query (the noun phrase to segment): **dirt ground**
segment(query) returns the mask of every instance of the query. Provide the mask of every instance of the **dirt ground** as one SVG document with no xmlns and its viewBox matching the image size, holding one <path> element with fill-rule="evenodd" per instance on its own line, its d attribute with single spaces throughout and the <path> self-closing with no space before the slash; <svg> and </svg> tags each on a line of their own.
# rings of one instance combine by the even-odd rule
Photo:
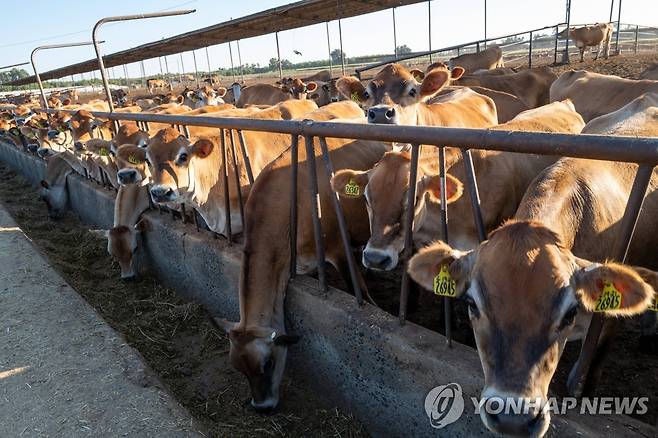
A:
<svg viewBox="0 0 658 438">
<path fill-rule="evenodd" d="M 297 385 L 291 377 L 284 379 L 281 405 L 273 415 L 259 415 L 248 406 L 249 390 L 245 378 L 228 364 L 229 341 L 225 334 L 214 329 L 208 322 L 206 314 L 200 306 L 180 298 L 172 291 L 163 287 L 153 278 L 145 277 L 133 282 L 120 282 L 118 268 L 106 251 L 106 238 L 86 229 L 73 214 L 69 213 L 64 219 L 55 223 L 47 219 L 43 203 L 38 200 L 37 192 L 22 178 L 0 163 L 0 199 L 20 226 L 64 277 L 132 347 L 136 348 L 176 398 L 199 422 L 211 437 L 266 436 L 325 436 L 356 437 L 367 436 L 365 430 L 352 416 L 326 404 L 318 395 Z"/>
</svg>

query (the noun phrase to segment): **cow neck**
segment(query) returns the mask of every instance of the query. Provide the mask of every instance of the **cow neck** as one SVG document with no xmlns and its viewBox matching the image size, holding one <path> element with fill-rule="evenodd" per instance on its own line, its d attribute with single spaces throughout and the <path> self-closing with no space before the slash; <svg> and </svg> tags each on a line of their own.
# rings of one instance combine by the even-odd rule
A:
<svg viewBox="0 0 658 438">
<path fill-rule="evenodd" d="M 203 208 L 212 194 L 223 194 L 224 189 L 220 177 L 222 171 L 223 173 L 223 158 L 221 152 L 220 139 L 217 137 L 211 139 L 214 145 L 209 156 L 204 158 L 192 157 L 193 165 L 188 166 L 189 177 L 193 184 L 190 195 L 193 201 L 199 208 Z"/>
<path fill-rule="evenodd" d="M 137 222 L 142 213 L 149 208 L 149 196 L 147 188 L 140 184 L 130 184 L 126 185 L 120 185 L 117 194 L 115 202 L 114 219 L 114 227 L 123 226 L 133 227 Z"/>
</svg>

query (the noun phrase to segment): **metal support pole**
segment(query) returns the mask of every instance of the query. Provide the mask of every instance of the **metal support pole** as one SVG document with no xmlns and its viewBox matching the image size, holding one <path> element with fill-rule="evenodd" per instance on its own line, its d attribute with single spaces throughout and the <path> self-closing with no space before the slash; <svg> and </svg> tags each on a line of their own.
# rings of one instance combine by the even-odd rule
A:
<svg viewBox="0 0 658 438">
<path fill-rule="evenodd" d="M 331 195 L 338 223 L 342 241 L 348 265 L 349 272 L 352 285 L 357 302 L 359 305 L 363 304 L 363 293 L 361 289 L 360 273 L 358 270 L 354 256 L 351 249 L 349 232 L 340 200 L 339 196 L 335 191 L 331 190 Z M 334 175 L 334 170 L 328 150 L 328 146 L 325 138 L 320 136 L 319 140 L 327 176 L 330 180 Z"/>
<path fill-rule="evenodd" d="M 158 57 L 160 71 L 160 75 L 163 80 L 164 77 L 164 73 L 162 63 L 162 58 L 160 57 Z"/>
<path fill-rule="evenodd" d="M 169 69 L 168 64 L 167 56 L 164 56 L 165 68 L 165 70 L 167 74 L 167 79 L 170 73 Z"/>
<path fill-rule="evenodd" d="M 440 204 L 441 224 L 442 233 L 441 238 L 445 243 L 449 243 L 448 226 L 447 197 L 445 158 L 445 149 L 443 146 L 439 148 L 439 162 L 440 192 L 441 206 Z M 442 299 L 444 306 L 444 320 L 445 334 L 448 347 L 452 347 L 452 300 L 447 296 Z"/>
<path fill-rule="evenodd" d="M 228 177 L 228 169 L 226 145 L 225 136 L 225 132 L 224 128 L 220 128 L 220 134 L 221 138 L 220 142 L 222 158 L 223 162 L 222 169 L 222 175 L 224 187 L 224 192 L 225 222 L 226 236 L 230 246 L 232 243 L 232 234 L 231 225 L 230 204 L 229 194 Z"/>
<path fill-rule="evenodd" d="M 314 232 L 318 278 L 322 292 L 327 292 L 325 257 L 324 241 L 322 232 L 321 221 L 322 216 L 319 191 L 318 186 L 317 174 L 315 154 L 312 136 L 305 136 L 306 161 L 308 166 L 310 191 L 309 191 L 311 210 Z"/>
<path fill-rule="evenodd" d="M 183 60 L 182 53 L 179 53 L 181 67 L 180 68 L 180 79 L 182 83 L 182 76 L 185 72 L 184 62 Z"/>
<path fill-rule="evenodd" d="M 240 69 L 240 73 L 242 82 L 244 82 L 244 71 L 242 62 L 241 58 L 240 41 L 238 40 L 237 39 L 236 43 L 238 54 L 238 60 Z"/>
<path fill-rule="evenodd" d="M 121 16 L 107 17 L 100 20 L 96 23 L 92 31 L 92 39 L 96 53 L 106 94 L 108 101 L 110 112 L 114 111 L 110 89 L 107 81 L 104 63 L 97 40 L 97 34 L 100 27 L 104 24 L 108 22 L 124 21 L 160 17 L 188 14 L 196 11 L 192 9 L 193 10 L 183 10 L 142 14 Z"/>
<path fill-rule="evenodd" d="M 395 7 L 392 8 L 393 27 L 393 31 L 394 49 L 394 57 L 397 61 L 398 56 L 397 47 L 397 39 L 396 24 Z"/>
<path fill-rule="evenodd" d="M 466 179 L 466 185 L 469 192 L 475 225 L 478 236 L 480 242 L 486 240 L 486 231 L 482 217 L 480 197 L 476 179 L 471 151 L 467 149 L 461 151 L 463 160 Z"/>
<path fill-rule="evenodd" d="M 239 204 L 240 214 L 243 231 L 245 226 L 244 203 L 241 191 L 241 181 L 239 168 L 237 160 L 236 150 L 234 137 L 233 130 L 229 129 L 230 140 L 232 159 L 232 163 L 235 176 L 236 188 Z"/>
<path fill-rule="evenodd" d="M 559 27 L 557 24 L 555 27 L 555 32 L 554 51 L 554 64 L 557 64 L 557 60 L 558 44 L 558 37 Z"/>
<path fill-rule="evenodd" d="M 231 67 L 231 72 L 233 79 L 234 84 L 236 81 L 236 76 L 234 66 L 232 51 L 232 47 L 230 42 L 228 42 L 229 51 Z"/>
<path fill-rule="evenodd" d="M 529 32 L 529 43 L 528 62 L 528 68 L 532 68 L 532 61 L 533 41 L 533 31 Z"/>
<path fill-rule="evenodd" d="M 639 25 L 636 25 L 635 31 L 634 48 L 634 53 L 636 54 L 638 50 L 638 43 L 639 29 Z"/>
<path fill-rule="evenodd" d="M 330 37 L 329 30 L 328 22 L 325 22 L 326 27 L 327 45 L 329 57 L 329 68 L 330 74 L 333 78 L 333 65 L 331 53 Z"/>
<path fill-rule="evenodd" d="M 565 49 L 563 53 L 563 57 L 562 62 L 566 64 L 570 63 L 569 58 L 569 46 L 570 38 L 569 40 L 570 34 L 570 12 L 571 0 L 566 0 L 566 34 Z"/>
<path fill-rule="evenodd" d="M 209 57 L 209 54 L 208 47 L 205 47 L 205 51 L 207 62 L 208 70 L 210 76 L 212 71 Z"/>
<path fill-rule="evenodd" d="M 192 50 L 193 60 L 195 70 L 195 74 L 197 86 L 198 89 L 200 86 L 199 76 L 197 63 L 196 59 L 195 50 Z"/>
<path fill-rule="evenodd" d="M 281 80 L 283 79 L 282 70 L 282 65 L 280 53 L 280 48 L 278 34 L 278 30 L 275 34 L 277 53 L 278 65 L 279 75 L 279 79 Z"/>
<path fill-rule="evenodd" d="M 147 77 L 144 64 L 144 60 L 140 61 L 140 68 L 142 76 L 142 78 L 144 82 L 144 86 L 146 89 L 147 85 Z"/>
<path fill-rule="evenodd" d="M 249 154 L 247 149 L 246 144 L 242 130 L 237 130 L 239 142 L 243 159 L 245 166 L 248 179 L 250 185 L 253 185 L 254 181 L 254 176 L 252 170 Z"/>
<path fill-rule="evenodd" d="M 296 274 L 296 268 L 297 232 L 297 190 L 298 168 L 298 135 L 293 134 L 291 137 L 291 175 L 290 220 L 290 248 L 291 252 L 290 261 L 290 279 L 295 278 Z"/>
<path fill-rule="evenodd" d="M 431 15 L 431 0 L 428 0 L 428 49 L 430 53 L 429 54 L 429 62 L 431 65 L 432 61 L 432 36 Z"/>
<path fill-rule="evenodd" d="M 94 42 L 86 42 L 70 43 L 49 45 L 39 46 L 34 49 L 31 53 L 30 58 L 40 92 L 43 105 L 44 109 L 49 109 L 47 99 L 44 91 L 42 82 L 38 71 L 36 67 L 35 60 L 35 54 L 39 51 L 43 50 L 52 49 L 74 47 L 91 45 L 94 44 L 96 48 L 99 44 L 105 41 L 96 42 L 94 39 Z M 23 65 L 22 63 L 17 65 Z M 7 67 L 13 67 L 12 65 Z"/>
<path fill-rule="evenodd" d="M 616 261 L 624 264 L 638 219 L 651 178 L 654 165 L 642 164 L 638 168 L 620 226 L 620 231 L 616 242 L 614 254 Z M 597 313 L 593 316 L 578 359 L 571 371 L 567 383 L 569 393 L 573 395 L 580 395 L 585 385 L 583 378 L 587 379 L 590 372 L 590 366 L 597 351 L 598 342 L 604 323 L 604 317 L 601 313 Z"/>
<path fill-rule="evenodd" d="M 622 4 L 622 0 L 619 0 L 618 9 L 617 29 L 616 40 L 615 39 L 616 54 L 618 55 L 621 53 L 619 45 L 619 38 L 621 31 L 621 21 L 620 23 Z"/>
<path fill-rule="evenodd" d="M 611 0 L 610 10 L 609 19 L 609 23 L 613 22 L 612 21 L 613 15 L 614 4 L 614 0 Z"/>
<path fill-rule="evenodd" d="M 402 258 L 404 267 L 403 272 L 401 288 L 399 308 L 399 319 L 402 326 L 406 321 L 407 306 L 410 284 L 410 279 L 407 270 L 408 261 L 413 253 L 413 226 L 415 210 L 416 189 L 419 154 L 420 145 L 412 145 L 410 169 L 409 188 L 407 192 L 407 208 L 405 212 L 404 223 L 404 239 L 404 248 L 402 254 Z"/>
<path fill-rule="evenodd" d="M 338 22 L 339 30 L 339 38 L 341 61 L 341 67 L 342 75 L 345 76 L 345 55 L 343 49 L 342 30 L 341 21 L 339 18 Z"/>
<path fill-rule="evenodd" d="M 487 0 L 484 0 L 484 47 L 486 50 L 487 44 Z"/>
</svg>

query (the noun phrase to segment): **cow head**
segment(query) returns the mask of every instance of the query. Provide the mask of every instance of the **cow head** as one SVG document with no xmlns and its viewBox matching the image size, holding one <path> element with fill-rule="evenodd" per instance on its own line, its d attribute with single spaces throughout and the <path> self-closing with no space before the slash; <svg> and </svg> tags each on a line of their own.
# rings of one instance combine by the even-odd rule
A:
<svg viewBox="0 0 658 438">
<path fill-rule="evenodd" d="M 230 343 L 230 352 L 229 356 L 232 366 L 245 375 L 249 383 L 252 396 L 251 404 L 257 411 L 268 412 L 278 406 L 280 386 L 284 372 L 288 346 L 298 342 L 299 337 L 277 332 L 274 328 L 251 327 L 244 327 L 237 323 L 232 323 L 222 319 L 214 318 L 214 322 L 229 335 Z"/>
<path fill-rule="evenodd" d="M 433 97 L 443 88 L 448 85 L 451 77 L 460 76 L 459 72 L 464 73 L 460 66 L 457 71 L 452 72 L 443 66 L 424 74 L 419 70 L 408 70 L 400 64 L 389 64 L 374 77 L 366 87 L 356 77 L 344 77 L 338 80 L 337 87 L 342 95 L 357 102 L 366 109 L 369 123 L 408 125 L 417 125 L 417 106 Z"/>
<path fill-rule="evenodd" d="M 314 93 L 317 88 L 317 83 L 313 82 L 305 83 L 299 79 L 291 79 L 283 82 L 280 86 L 282 91 L 286 92 L 291 94 L 294 99 L 298 99 L 302 100 L 307 98 L 307 93 Z"/>
<path fill-rule="evenodd" d="M 136 272 L 134 259 L 138 248 L 138 244 L 139 232 L 145 231 L 147 226 L 146 220 L 142 219 L 135 226 L 131 227 L 123 225 L 112 228 L 108 233 L 108 252 L 118 263 L 120 267 L 122 280 L 133 280 L 136 276 Z"/>
<path fill-rule="evenodd" d="M 151 139 L 147 151 L 147 157 L 153 181 L 150 193 L 154 201 L 160 203 L 173 202 L 178 200 L 182 194 L 194 192 L 196 181 L 194 171 L 196 161 L 205 159 L 213 153 L 214 145 L 209 139 L 201 139 L 191 145 L 188 139 L 173 128 L 168 128 L 160 131 Z"/>
<path fill-rule="evenodd" d="M 136 124 L 131 123 L 127 123 L 120 126 L 116 134 L 112 140 L 111 147 L 113 153 L 116 154 L 119 146 L 127 144 L 130 144 L 144 148 L 148 147 L 149 139 L 149 133 L 138 128 Z"/>
<path fill-rule="evenodd" d="M 149 170 L 147 166 L 146 151 L 144 148 L 135 145 L 125 144 L 116 149 L 115 158 L 115 162 L 117 166 L 117 178 L 119 185 L 125 185 L 138 184 L 143 185 L 147 183 L 150 177 Z"/>
<path fill-rule="evenodd" d="M 88 138 L 94 137 L 94 130 L 98 129 L 110 122 L 105 122 L 95 118 L 89 111 L 84 110 L 80 110 L 73 114 L 68 121 L 68 126 L 72 134 L 74 142 L 82 141 Z"/>
<path fill-rule="evenodd" d="M 318 106 L 324 106 L 330 103 L 337 102 L 341 100 L 341 96 L 336 85 L 338 79 L 333 79 L 327 82 L 317 82 L 318 86 L 315 92 L 310 95 L 311 99 L 315 100 Z"/>
<path fill-rule="evenodd" d="M 444 281 L 453 295 L 466 301 L 485 378 L 481 401 L 495 400 L 499 403 L 514 403 L 525 408 L 519 414 L 503 413 L 496 415 L 481 411 L 481 419 L 488 429 L 497 433 L 521 436 L 542 436 L 549 427 L 550 415 L 546 404 L 549 385 L 558 363 L 565 342 L 578 329 L 577 316 L 588 316 L 589 312 L 604 311 L 605 316 L 613 317 L 635 315 L 647 309 L 655 292 L 649 283 L 656 284 L 658 273 L 614 263 L 599 264 L 575 257 L 560 241 L 559 236 L 538 222 L 511 221 L 494 231 L 488 239 L 473 250 L 464 253 L 439 242 L 421 251 L 411 259 L 408 270 L 413 279 L 429 290 L 436 290 Z"/>
<path fill-rule="evenodd" d="M 407 150 L 402 152 L 387 152 L 371 170 L 361 171 L 347 169 L 338 171 L 331 180 L 332 188 L 340 195 L 344 197 L 364 196 L 369 216 L 371 235 L 363 252 L 362 262 L 365 267 L 374 269 L 391 270 L 397 266 L 399 253 L 404 249 L 404 214 L 407 209 L 407 192 L 409 185 L 410 154 Z M 440 187 L 432 177 L 421 177 L 417 185 L 417 194 L 415 215 L 420 216 L 424 211 L 426 194 L 435 202 L 440 202 Z M 463 193 L 462 183 L 448 174 L 446 182 L 448 204 L 457 200 Z"/>
</svg>

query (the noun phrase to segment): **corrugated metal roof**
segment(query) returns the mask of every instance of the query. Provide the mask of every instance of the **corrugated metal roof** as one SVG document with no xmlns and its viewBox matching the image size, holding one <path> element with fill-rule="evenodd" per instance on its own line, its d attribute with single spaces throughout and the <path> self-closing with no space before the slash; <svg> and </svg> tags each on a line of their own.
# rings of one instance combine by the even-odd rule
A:
<svg viewBox="0 0 658 438">
<path fill-rule="evenodd" d="M 428 0 L 303 0 L 298 2 L 266 10 L 240 18 L 142 45 L 104 56 L 105 67 L 112 67 L 187 51 L 238 40 L 311 25 L 365 14 L 395 7 L 423 2 Z M 39 74 L 42 80 L 56 79 L 71 75 L 98 70 L 98 63 L 96 59 L 86 61 Z M 36 82 L 34 75 L 4 85 L 24 85 Z"/>
</svg>

